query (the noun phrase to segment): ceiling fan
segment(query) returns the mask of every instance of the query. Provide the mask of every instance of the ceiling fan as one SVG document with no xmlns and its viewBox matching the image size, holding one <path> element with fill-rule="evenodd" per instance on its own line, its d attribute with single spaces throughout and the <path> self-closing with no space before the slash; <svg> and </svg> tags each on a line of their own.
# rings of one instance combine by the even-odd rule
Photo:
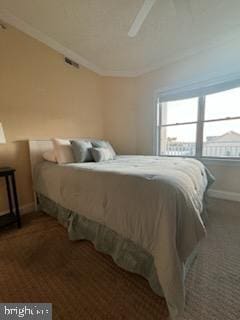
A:
<svg viewBox="0 0 240 320">
<path fill-rule="evenodd" d="M 135 37 L 139 31 L 147 16 L 151 10 L 156 0 L 145 0 L 136 17 L 128 33 L 128 36 L 131 37 Z"/>
<path fill-rule="evenodd" d="M 145 0 L 143 4 L 133 22 L 133 23 L 130 28 L 128 34 L 129 37 L 135 37 L 138 33 L 146 18 L 150 12 L 156 1 L 157 0 Z M 168 6 L 169 4 L 171 9 L 174 13 L 176 11 L 175 0 L 168 0 Z"/>
</svg>

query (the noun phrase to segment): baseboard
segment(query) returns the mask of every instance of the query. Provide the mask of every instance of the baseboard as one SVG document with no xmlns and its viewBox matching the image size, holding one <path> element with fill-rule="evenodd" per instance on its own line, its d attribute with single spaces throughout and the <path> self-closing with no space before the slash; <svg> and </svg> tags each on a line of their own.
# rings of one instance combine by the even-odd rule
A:
<svg viewBox="0 0 240 320">
<path fill-rule="evenodd" d="M 212 198 L 222 199 L 224 200 L 235 201 L 240 202 L 240 193 L 231 192 L 219 190 L 209 189 L 208 192 L 208 196 Z"/>
<path fill-rule="evenodd" d="M 231 192 L 219 190 L 211 189 L 209 189 L 208 192 L 208 196 L 212 198 L 222 199 L 224 200 L 235 201 L 240 202 L 240 193 Z M 20 206 L 20 210 L 21 214 L 26 214 L 35 211 L 35 204 L 36 203 L 33 202 Z M 0 212 L 0 216 L 5 214 L 9 212 L 8 210 L 5 210 Z"/>
<path fill-rule="evenodd" d="M 33 201 L 32 203 L 30 203 L 23 205 L 19 207 L 21 215 L 22 214 L 24 214 L 32 212 L 35 210 L 35 205 Z M 9 212 L 9 210 L 4 210 L 0 212 L 0 216 L 5 214 Z"/>
</svg>

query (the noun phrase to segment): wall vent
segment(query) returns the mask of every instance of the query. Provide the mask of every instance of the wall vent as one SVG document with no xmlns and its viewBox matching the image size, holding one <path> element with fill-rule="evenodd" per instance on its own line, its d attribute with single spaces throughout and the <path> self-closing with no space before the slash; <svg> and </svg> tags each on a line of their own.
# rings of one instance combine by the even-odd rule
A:
<svg viewBox="0 0 240 320">
<path fill-rule="evenodd" d="M 0 28 L 6 30 L 7 28 L 5 24 L 0 20 Z"/>
<path fill-rule="evenodd" d="M 66 61 L 64 62 L 76 68 L 79 68 L 79 64 L 70 59 L 66 57 L 65 58 L 64 60 Z"/>
</svg>

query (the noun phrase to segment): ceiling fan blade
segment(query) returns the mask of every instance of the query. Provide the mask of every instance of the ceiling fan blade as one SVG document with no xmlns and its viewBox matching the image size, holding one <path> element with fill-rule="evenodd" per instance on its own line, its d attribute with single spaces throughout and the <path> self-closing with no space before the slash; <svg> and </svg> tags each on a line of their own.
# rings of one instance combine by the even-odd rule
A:
<svg viewBox="0 0 240 320">
<path fill-rule="evenodd" d="M 135 37 L 139 31 L 146 18 L 153 6 L 156 1 L 157 0 L 145 0 L 133 23 L 128 33 L 128 36 L 131 37 Z"/>
</svg>

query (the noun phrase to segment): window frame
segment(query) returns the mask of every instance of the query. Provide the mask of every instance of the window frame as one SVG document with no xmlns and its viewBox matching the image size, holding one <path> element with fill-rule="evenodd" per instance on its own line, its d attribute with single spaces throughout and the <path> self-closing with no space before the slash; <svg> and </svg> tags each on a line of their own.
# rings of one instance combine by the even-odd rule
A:
<svg viewBox="0 0 240 320">
<path fill-rule="evenodd" d="M 240 162 L 240 157 L 225 157 L 209 156 L 205 156 L 202 154 L 203 150 L 203 144 L 204 124 L 206 123 L 223 121 L 236 120 L 240 120 L 240 116 L 231 117 L 217 118 L 205 120 L 206 96 L 210 94 L 203 95 L 197 96 L 195 97 L 198 98 L 198 103 L 197 120 L 195 121 L 174 123 L 166 124 L 162 124 L 162 117 L 161 119 L 163 105 L 172 100 L 166 101 L 161 101 L 159 96 L 157 97 L 156 108 L 156 118 L 157 116 L 156 123 L 156 144 L 155 148 L 157 156 L 166 157 L 183 157 L 180 155 L 167 155 L 161 154 L 161 129 L 165 127 L 176 126 L 181 125 L 196 124 L 196 150 L 194 156 L 183 156 L 189 158 L 195 158 L 201 160 L 216 160 Z M 184 98 L 182 99 L 177 99 L 173 101 L 188 99 Z M 226 90 L 221 90 L 220 93 Z"/>
</svg>

